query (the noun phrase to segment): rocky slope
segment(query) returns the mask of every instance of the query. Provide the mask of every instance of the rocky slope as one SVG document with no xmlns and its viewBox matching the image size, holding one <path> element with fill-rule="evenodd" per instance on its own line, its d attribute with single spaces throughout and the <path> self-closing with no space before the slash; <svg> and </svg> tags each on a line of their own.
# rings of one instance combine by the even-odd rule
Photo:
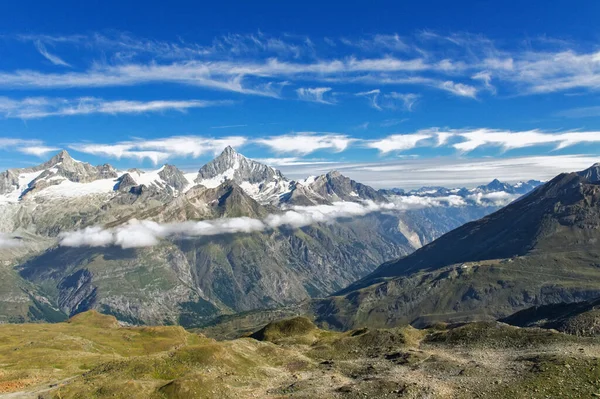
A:
<svg viewBox="0 0 600 399">
<path fill-rule="evenodd" d="M 363 324 L 388 326 L 408 322 L 418 325 L 424 325 L 438 320 L 451 321 L 501 317 L 530 306 L 564 302 L 576 302 L 600 296 L 600 270 L 598 263 L 600 252 L 596 244 L 600 238 L 600 183 L 586 178 L 589 174 L 585 171 L 581 173 L 562 174 L 516 202 L 480 220 L 465 224 L 409 255 L 398 260 L 384 263 L 371 274 L 341 291 L 334 297 L 318 302 L 315 310 L 320 320 L 338 328 L 345 328 Z"/>
</svg>

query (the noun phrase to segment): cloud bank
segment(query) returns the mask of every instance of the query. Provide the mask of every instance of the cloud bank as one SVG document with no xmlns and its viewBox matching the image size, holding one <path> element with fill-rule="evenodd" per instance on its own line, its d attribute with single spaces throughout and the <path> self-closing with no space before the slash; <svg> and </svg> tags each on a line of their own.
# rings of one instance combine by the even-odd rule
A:
<svg viewBox="0 0 600 399">
<path fill-rule="evenodd" d="M 147 220 L 133 220 L 123 225 L 109 229 L 105 229 L 99 226 L 93 226 L 77 231 L 62 233 L 59 237 L 59 242 L 61 246 L 76 247 L 84 246 L 97 247 L 102 247 L 114 245 L 126 248 L 146 247 L 156 245 L 163 239 L 171 237 L 187 238 L 239 233 L 249 233 L 284 227 L 298 228 L 317 223 L 330 223 L 339 218 L 346 217 L 362 216 L 371 213 L 395 208 L 395 204 L 377 204 L 371 201 L 363 203 L 340 202 L 329 205 L 325 205 L 302 207 L 294 207 L 280 214 L 272 214 L 261 220 L 247 217 L 225 218 L 211 220 L 161 224 Z"/>
<path fill-rule="evenodd" d="M 19 240 L 5 234 L 4 233 L 0 233 L 0 249 L 11 248 L 18 247 L 22 245 L 22 242 Z"/>
<path fill-rule="evenodd" d="M 362 203 L 348 202 L 337 202 L 330 205 L 304 206 L 295 206 L 281 213 L 271 214 L 261 220 L 247 217 L 227 218 L 199 221 L 188 221 L 177 223 L 159 223 L 147 220 L 132 220 L 125 224 L 114 228 L 106 229 L 99 226 L 92 226 L 81 230 L 59 234 L 59 242 L 61 246 L 72 247 L 95 247 L 118 246 L 125 249 L 129 248 L 148 247 L 159 244 L 161 240 L 169 238 L 188 238 L 229 234 L 258 232 L 282 227 L 299 228 L 319 223 L 332 223 L 341 218 L 351 218 L 378 212 L 399 212 L 439 206 L 453 207 L 468 206 L 469 202 L 458 196 L 439 197 L 435 198 L 416 196 L 395 196 L 390 203 L 376 203 L 372 201 L 366 201 Z M 493 193 L 476 196 L 472 201 L 490 206 L 501 206 L 507 204 L 519 196 L 497 195 Z"/>
</svg>

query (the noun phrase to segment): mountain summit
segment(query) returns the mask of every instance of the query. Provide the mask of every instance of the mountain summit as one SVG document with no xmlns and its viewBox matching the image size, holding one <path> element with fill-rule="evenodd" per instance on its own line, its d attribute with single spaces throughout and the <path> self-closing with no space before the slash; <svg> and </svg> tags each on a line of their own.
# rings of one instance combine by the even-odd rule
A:
<svg viewBox="0 0 600 399">
<path fill-rule="evenodd" d="M 245 157 L 230 146 L 227 146 L 220 155 L 205 165 L 199 170 L 196 182 L 201 183 L 208 181 L 216 181 L 220 183 L 227 180 L 231 180 L 238 184 L 248 183 L 253 184 L 286 180 L 281 172 L 271 167 Z"/>
</svg>

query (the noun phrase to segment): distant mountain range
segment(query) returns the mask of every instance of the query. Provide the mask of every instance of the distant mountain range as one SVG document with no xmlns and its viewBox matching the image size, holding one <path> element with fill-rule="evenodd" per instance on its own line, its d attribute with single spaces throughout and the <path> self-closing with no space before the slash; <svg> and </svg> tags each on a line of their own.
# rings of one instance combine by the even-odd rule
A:
<svg viewBox="0 0 600 399">
<path fill-rule="evenodd" d="M 409 255 L 383 264 L 372 273 L 329 298 L 317 302 L 314 310 L 320 322 L 339 328 L 349 328 L 360 325 L 391 326 L 406 323 L 422 326 L 439 321 L 464 321 L 505 317 L 516 311 L 533 306 L 584 301 L 600 297 L 600 199 L 600 165 L 596 164 L 583 172 L 562 174 L 511 204 L 479 220 L 468 223 L 446 234 Z"/>
<path fill-rule="evenodd" d="M 533 181 L 512 186 L 497 181 L 474 189 L 424 189 L 407 192 L 374 189 L 335 172 L 298 181 L 289 180 L 278 170 L 247 158 L 229 147 L 195 173 L 185 173 L 170 164 L 149 172 L 137 170 L 119 171 L 109 165 L 94 166 L 73 159 L 65 150 L 37 167 L 9 170 L 0 174 L 0 260 L 4 277 L 0 285 L 0 318 L 8 321 L 55 320 L 89 309 L 97 309 L 133 323 L 179 323 L 190 325 L 222 314 L 280 306 L 330 294 L 365 276 L 383 262 L 410 253 L 443 234 L 467 222 L 480 218 L 511 202 L 538 184 Z"/>
</svg>

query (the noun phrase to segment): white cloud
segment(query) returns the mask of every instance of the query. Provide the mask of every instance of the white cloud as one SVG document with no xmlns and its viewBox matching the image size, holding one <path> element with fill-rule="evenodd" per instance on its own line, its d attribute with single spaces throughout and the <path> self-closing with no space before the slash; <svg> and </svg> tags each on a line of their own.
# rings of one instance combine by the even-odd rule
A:
<svg viewBox="0 0 600 399">
<path fill-rule="evenodd" d="M 415 134 L 398 134 L 389 136 L 379 140 L 374 140 L 366 143 L 366 147 L 377 149 L 383 154 L 395 151 L 403 151 L 415 148 L 419 143 L 433 137 L 431 134 L 413 133 Z"/>
<path fill-rule="evenodd" d="M 40 140 L 34 139 L 24 139 L 6 138 L 0 137 L 0 148 L 5 148 L 18 147 L 23 146 L 38 145 L 42 143 Z"/>
<path fill-rule="evenodd" d="M 309 37 L 294 35 L 270 36 L 260 32 L 248 35 L 230 34 L 216 38 L 208 46 L 183 41 L 169 42 L 137 38 L 123 33 L 62 36 L 34 35 L 19 35 L 18 40 L 33 42 L 44 56 L 55 64 L 69 66 L 65 61 L 47 51 L 46 46 L 75 46 L 82 51 L 93 51 L 95 59 L 102 59 L 86 71 L 48 74 L 34 71 L 22 70 L 0 73 L 0 87 L 20 89 L 119 86 L 153 83 L 176 83 L 256 95 L 280 97 L 282 88 L 289 83 L 315 84 L 330 82 L 339 84 L 362 83 L 385 85 L 419 85 L 447 91 L 458 96 L 474 98 L 483 90 L 493 93 L 501 90 L 516 94 L 534 94 L 583 89 L 596 91 L 600 89 L 600 50 L 582 50 L 582 44 L 548 38 L 528 40 L 529 46 L 525 50 L 517 43 L 502 43 L 503 48 L 493 41 L 480 35 L 454 33 L 444 36 L 433 32 L 419 33 L 410 37 L 381 34 L 352 38 L 313 40 Z"/>
<path fill-rule="evenodd" d="M 16 239 L 12 237 L 0 232 L 0 249 L 7 248 L 12 248 L 21 246 L 22 244 L 21 240 Z"/>
<path fill-rule="evenodd" d="M 383 153 L 412 149 L 418 145 L 437 146 L 450 146 L 462 152 L 470 152 L 485 146 L 498 147 L 505 151 L 543 145 L 553 145 L 557 150 L 584 143 L 600 143 L 600 131 L 588 131 L 544 132 L 539 130 L 521 131 L 515 131 L 485 128 L 471 129 L 449 129 L 432 128 L 420 130 L 414 133 L 392 135 L 379 140 L 374 140 L 367 143 L 367 147 L 379 149 Z M 422 141 L 435 137 L 436 141 L 426 142 Z"/>
<path fill-rule="evenodd" d="M 491 80 L 492 82 L 492 74 L 488 71 L 481 71 L 471 76 L 471 79 L 483 82 L 485 88 L 494 94 L 496 93 L 496 88 L 492 85 Z"/>
<path fill-rule="evenodd" d="M 102 247 L 114 245 L 126 248 L 147 247 L 156 245 L 163 239 L 172 237 L 185 238 L 241 233 L 250 233 L 287 226 L 297 228 L 316 223 L 330 223 L 339 218 L 348 217 L 362 216 L 370 213 L 394 209 L 394 204 L 376 204 L 370 200 L 362 204 L 346 202 L 340 202 L 329 205 L 323 205 L 308 207 L 297 206 L 281 214 L 272 214 L 261 220 L 246 217 L 226 218 L 211 220 L 161 224 L 146 220 L 141 221 L 132 220 L 125 224 L 111 229 L 105 229 L 99 226 L 89 227 L 77 231 L 60 233 L 59 240 L 61 246 L 76 247 L 86 246 L 95 247 Z"/>
<path fill-rule="evenodd" d="M 394 205 L 389 203 L 383 204 L 378 204 L 371 201 L 367 201 L 363 203 L 345 202 L 337 202 L 330 205 L 304 206 L 296 206 L 282 214 L 271 214 L 265 220 L 265 224 L 273 228 L 284 226 L 288 226 L 297 228 L 317 223 L 328 223 L 340 218 L 360 216 L 375 212 L 394 209 Z"/>
<path fill-rule="evenodd" d="M 136 159 L 140 161 L 148 159 L 155 165 L 168 159 L 173 155 L 163 151 L 147 151 L 135 150 L 136 145 L 132 143 L 130 144 L 73 144 L 68 147 L 76 151 L 98 156 L 104 156 L 119 159 L 125 158 L 132 159 Z"/>
<path fill-rule="evenodd" d="M 296 134 L 268 137 L 269 138 L 255 140 L 256 143 L 266 146 L 278 153 L 294 153 L 304 155 L 323 149 L 330 149 L 339 152 L 346 150 L 349 145 L 357 139 L 351 139 L 348 135 L 333 133 L 301 132 Z"/>
<path fill-rule="evenodd" d="M 211 220 L 161 224 L 147 220 L 132 220 L 120 226 L 108 229 L 99 226 L 89 227 L 77 231 L 61 233 L 59 237 L 60 245 L 70 247 L 104 247 L 113 245 L 128 248 L 150 247 L 159 244 L 161 240 L 172 238 L 188 238 L 243 233 L 250 233 L 283 227 L 299 228 L 319 223 L 332 223 L 341 218 L 353 218 L 377 212 L 399 212 L 429 207 L 450 206 L 455 207 L 469 205 L 464 199 L 458 196 L 451 195 L 446 197 L 396 196 L 391 198 L 393 203 L 376 203 L 368 200 L 362 203 L 348 202 L 337 202 L 330 205 L 304 206 L 294 206 L 281 213 L 271 214 L 260 220 L 247 217 L 225 218 Z M 506 204 L 516 198 L 515 196 L 492 193 L 479 195 L 470 200 L 481 204 L 494 205 Z"/>
<path fill-rule="evenodd" d="M 446 81 L 439 84 L 438 87 L 443 90 L 445 90 L 455 95 L 465 97 L 476 98 L 477 93 L 477 89 L 475 87 L 465 84 L 460 83 L 456 83 L 452 81 Z"/>
<path fill-rule="evenodd" d="M 440 133 L 464 139 L 463 141 L 453 144 L 453 147 L 459 150 L 468 152 L 484 146 L 497 146 L 507 150 L 543 145 L 555 145 L 557 150 L 574 145 L 584 143 L 600 143 L 600 131 L 572 132 L 550 133 L 537 130 L 523 131 L 506 131 L 482 128 L 483 129 L 465 130 L 458 130 L 440 131 Z"/>
<path fill-rule="evenodd" d="M 148 159 L 157 164 L 171 157 L 192 157 L 196 158 L 205 154 L 217 154 L 228 146 L 238 148 L 243 146 L 247 141 L 246 137 L 238 136 L 234 136 L 218 138 L 209 138 L 197 136 L 175 136 L 159 139 L 126 141 L 113 144 L 77 143 L 68 146 L 74 150 L 94 155 L 98 155 L 111 157 L 119 159 L 124 158 L 131 158 L 140 160 Z"/>
<path fill-rule="evenodd" d="M 494 206 L 505 206 L 509 204 L 521 196 L 517 194 L 512 194 L 504 192 L 493 192 L 491 193 L 478 193 L 470 195 L 467 198 L 472 201 L 479 205 L 486 204 L 490 204 Z"/>
<path fill-rule="evenodd" d="M 34 146 L 29 146 L 21 147 L 17 148 L 17 152 L 18 151 L 25 154 L 39 156 L 39 157 L 44 156 L 47 154 L 51 152 L 59 151 L 60 149 L 61 148 L 39 145 L 32 145 Z"/>
<path fill-rule="evenodd" d="M 325 100 L 324 95 L 332 90 L 330 87 L 318 87 L 314 88 L 298 88 L 296 91 L 298 98 L 304 101 L 314 102 L 326 104 L 331 104 L 335 103 L 331 100 Z"/>
<path fill-rule="evenodd" d="M 389 98 L 394 99 L 401 100 L 402 103 L 404 108 L 408 111 L 413 111 L 414 104 L 415 104 L 420 97 L 420 95 L 412 93 L 402 93 L 392 92 L 389 94 Z"/>
<path fill-rule="evenodd" d="M 399 92 L 382 93 L 380 89 L 375 89 L 370 91 L 357 93 L 354 95 L 368 98 L 371 107 L 378 110 L 390 110 L 403 109 L 407 111 L 413 111 L 414 105 L 421 96 L 414 93 L 397 93 Z"/>
<path fill-rule="evenodd" d="M 390 197 L 397 209 L 406 211 L 434 207 L 459 207 L 469 205 L 461 196 L 453 195 L 442 197 L 429 197 L 412 195 L 410 196 L 396 196 Z"/>
<path fill-rule="evenodd" d="M 109 231 L 97 226 L 92 226 L 84 229 L 66 233 L 62 233 L 59 237 L 61 245 L 72 247 L 88 246 L 95 247 L 103 247 L 111 245 L 114 239 L 113 234 Z"/>
<path fill-rule="evenodd" d="M 214 106 L 231 105 L 230 101 L 181 100 L 160 100 L 144 102 L 142 101 L 120 100 L 113 101 L 90 97 L 73 99 L 38 97 L 33 97 L 17 100 L 4 97 L 0 97 L 0 115 L 6 118 L 32 119 L 54 116 L 67 116 L 97 114 L 136 114 L 167 111 L 172 110 L 183 112 L 192 108 L 201 108 Z"/>
<path fill-rule="evenodd" d="M 19 152 L 30 155 L 42 156 L 50 152 L 60 150 L 56 147 L 45 146 L 43 141 L 36 139 L 26 139 L 4 138 L 0 137 L 0 150 L 18 151 Z"/>
<path fill-rule="evenodd" d="M 44 44 L 39 40 L 38 39 L 35 43 L 36 48 L 41 55 L 52 63 L 52 64 L 60 66 L 71 67 L 71 65 L 66 62 L 59 57 L 48 52 Z"/>
<path fill-rule="evenodd" d="M 356 93 L 355 96 L 367 97 L 369 100 L 371 107 L 378 110 L 383 110 L 383 109 L 378 103 L 378 99 L 381 93 L 381 89 L 375 89 L 369 91 Z"/>
</svg>

